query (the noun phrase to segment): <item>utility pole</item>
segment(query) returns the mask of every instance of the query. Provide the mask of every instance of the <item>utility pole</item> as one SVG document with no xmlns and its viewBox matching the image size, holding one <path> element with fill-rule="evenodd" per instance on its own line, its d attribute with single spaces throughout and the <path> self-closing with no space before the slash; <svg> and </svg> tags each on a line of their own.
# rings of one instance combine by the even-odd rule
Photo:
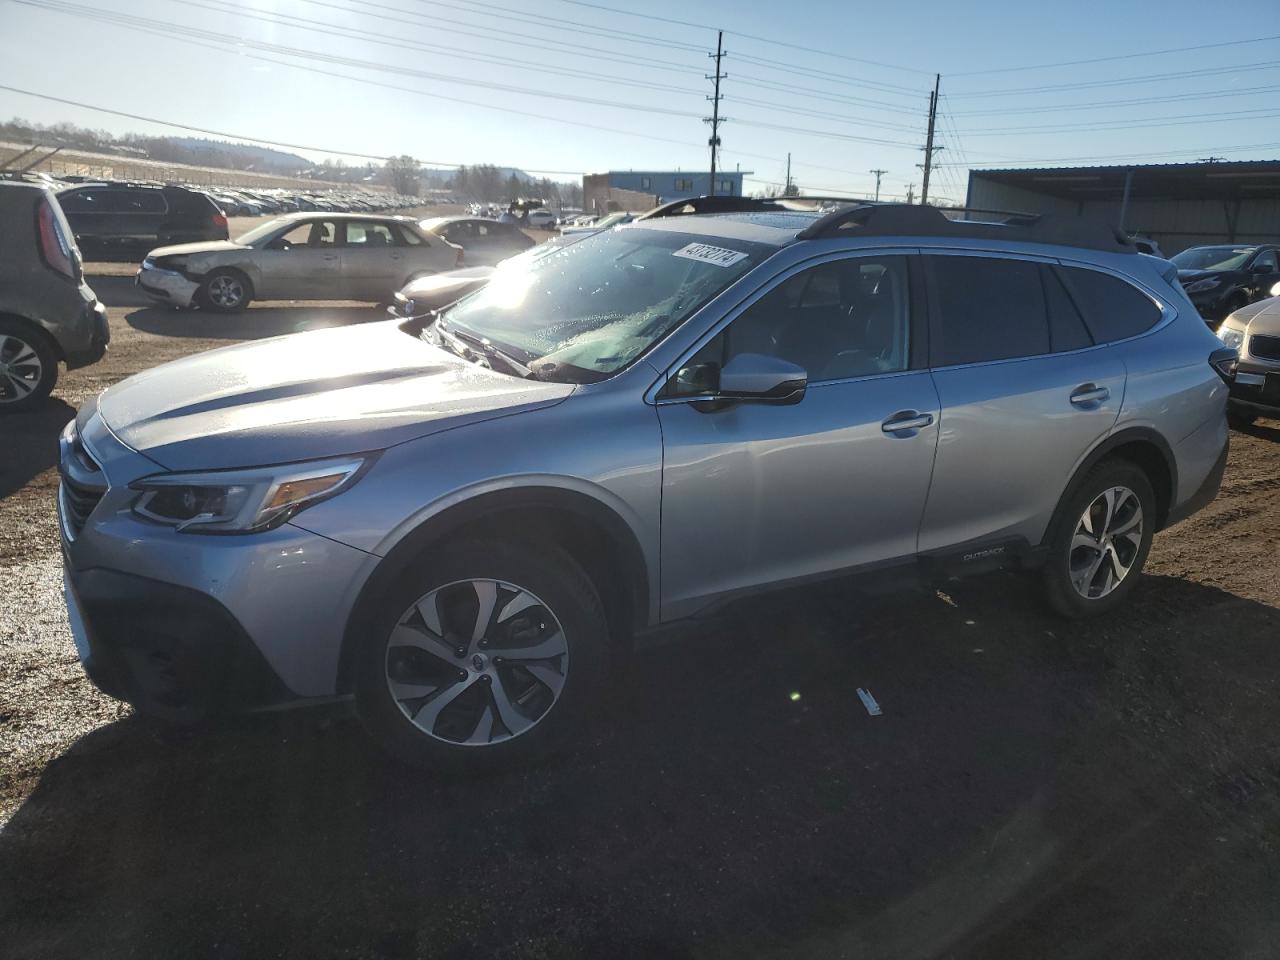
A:
<svg viewBox="0 0 1280 960">
<path fill-rule="evenodd" d="M 711 118 L 704 118 L 704 122 L 711 123 L 711 135 L 708 142 L 711 151 L 709 195 L 714 196 L 716 192 L 716 180 L 717 158 L 720 141 L 718 133 L 718 127 L 722 120 L 719 115 L 719 105 L 721 100 L 720 81 L 727 78 L 721 71 L 723 31 L 718 31 L 717 50 L 714 56 L 716 69 L 714 75 L 705 78 L 714 81 L 714 96 L 706 98 L 713 102 L 713 113 Z"/>
<path fill-rule="evenodd" d="M 787 158 L 787 164 L 784 191 L 784 196 L 792 196 L 791 165 L 791 153 L 788 151 Z"/>
<path fill-rule="evenodd" d="M 921 204 L 927 204 L 930 178 L 934 151 L 941 148 L 934 148 L 935 123 L 940 82 L 940 74 L 935 74 L 935 87 L 930 98 L 926 144 L 924 148 L 925 154 L 923 168 L 923 176 L 921 194 Z"/>
<path fill-rule="evenodd" d="M 880 188 L 882 175 L 890 171 L 883 169 L 873 169 L 868 171 L 876 177 L 875 199 L 878 203 L 880 196 Z"/>
</svg>

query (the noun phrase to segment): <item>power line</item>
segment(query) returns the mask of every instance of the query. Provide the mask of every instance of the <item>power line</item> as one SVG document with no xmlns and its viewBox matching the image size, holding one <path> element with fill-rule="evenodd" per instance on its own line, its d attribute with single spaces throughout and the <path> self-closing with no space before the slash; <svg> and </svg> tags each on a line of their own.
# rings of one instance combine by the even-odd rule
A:
<svg viewBox="0 0 1280 960">
<path fill-rule="evenodd" d="M 297 0 L 297 2 L 380 20 L 418 27 L 429 27 L 434 31 L 455 34 L 518 47 L 527 52 L 531 39 L 542 45 L 561 48 L 577 57 L 634 66 L 641 65 L 651 69 L 682 73 L 693 73 L 696 68 L 674 66 L 669 62 L 633 53 L 622 54 L 611 50 L 584 50 L 582 44 L 533 35 L 526 32 L 503 31 L 481 25 L 451 19 L 366 0 L 349 0 L 363 9 L 355 9 L 323 0 Z M 390 16 L 386 13 L 370 12 L 374 10 L 389 11 L 403 16 Z"/>
<path fill-rule="evenodd" d="M 966 130 L 968 136 L 1003 136 L 1014 133 L 1022 135 L 1048 135 L 1074 132 L 1082 130 L 1126 130 L 1213 123 L 1227 123 L 1280 117 L 1280 111 L 1273 107 L 1242 111 L 1174 115 L 1164 118 L 1152 117 L 1110 120 L 1106 121 L 999 128 L 979 128 Z"/>
<path fill-rule="evenodd" d="M 951 115 L 961 117 L 974 116 L 1035 114 L 1064 111 L 1108 109 L 1122 106 L 1228 98 L 1237 99 L 1248 95 L 1272 93 L 1280 90 L 1280 85 L 1184 94 L 1066 104 L 1053 104 L 1030 107 L 953 111 Z"/>
<path fill-rule="evenodd" d="M 416 0 L 428 5 L 511 21 L 539 25 L 543 22 L 556 23 L 559 30 L 614 39 L 622 39 L 634 42 L 700 53 L 704 52 L 704 48 L 698 45 L 680 41 L 673 41 L 605 27 L 586 27 L 579 21 L 553 17 L 546 15 L 531 15 L 523 10 L 477 0 L 466 0 L 466 5 L 438 0 Z"/>
<path fill-rule="evenodd" d="M 80 101 L 43 94 L 7 85 L 0 84 L 0 90 L 111 115 L 186 131 L 226 138 L 231 141 L 256 143 L 273 147 L 307 151 L 367 160 L 387 161 L 393 157 L 369 153 L 361 153 L 329 147 L 321 147 L 273 140 L 195 126 L 104 107 Z M 580 175 L 583 171 L 542 170 L 519 167 L 527 172 L 554 175 Z M 465 165 L 455 162 L 420 160 L 420 165 L 444 168 L 454 168 Z"/>
<path fill-rule="evenodd" d="M 799 50 L 810 56 L 817 54 L 851 62 L 906 72 L 926 75 L 931 71 L 857 57 L 847 54 L 824 50 L 807 43 L 801 44 L 783 41 L 773 37 L 764 37 L 739 31 L 727 31 L 734 36 L 766 43 L 772 46 L 781 46 Z M 658 16 L 647 13 L 639 13 L 585 0 L 562 0 L 562 2 L 621 15 L 636 17 L 651 21 L 667 22 L 677 25 L 702 29 L 718 29 L 708 25 Z"/>
<path fill-rule="evenodd" d="M 1076 60 L 968 71 L 953 72 L 949 75 L 958 77 L 985 75 L 1069 66 L 1086 65 L 1155 56 L 1173 53 L 1180 53 L 1280 40 L 1280 35 L 1268 36 L 1201 44 L 1189 46 Z"/>
<path fill-rule="evenodd" d="M 82 18 L 136 29 L 144 27 L 160 30 L 169 36 L 184 35 L 209 40 L 232 40 L 239 46 L 269 52 L 399 75 L 408 75 L 441 83 L 469 86 L 560 101 L 573 102 L 678 117 L 698 119 L 698 114 L 665 108 L 548 91 L 513 85 L 427 72 L 399 65 L 362 60 L 260 41 L 245 37 L 229 37 L 219 32 L 206 31 L 151 19 L 101 11 L 57 0 L 13 0 L 20 4 Z"/>
<path fill-rule="evenodd" d="M 958 98 L 972 99 L 1046 92 L 1057 90 L 1087 89 L 1101 87 L 1166 80 L 1177 80 L 1190 77 L 1218 75 L 1252 69 L 1269 69 L 1280 65 L 1280 60 L 1273 60 L 1244 64 L 1162 74 L 1153 74 L 1106 80 L 1016 88 L 992 89 L 954 95 Z"/>
<path fill-rule="evenodd" d="M 694 90 L 666 84 L 628 79 L 611 74 L 596 73 L 529 63 L 482 52 L 406 40 L 371 31 L 348 27 L 323 21 L 315 21 L 273 12 L 265 14 L 251 7 L 228 0 L 170 0 L 178 4 L 236 16 L 245 19 L 347 39 L 353 34 L 363 35 L 370 42 L 401 49 L 411 49 L 434 52 L 458 59 L 518 68 L 536 72 L 677 93 L 694 94 Z"/>
</svg>

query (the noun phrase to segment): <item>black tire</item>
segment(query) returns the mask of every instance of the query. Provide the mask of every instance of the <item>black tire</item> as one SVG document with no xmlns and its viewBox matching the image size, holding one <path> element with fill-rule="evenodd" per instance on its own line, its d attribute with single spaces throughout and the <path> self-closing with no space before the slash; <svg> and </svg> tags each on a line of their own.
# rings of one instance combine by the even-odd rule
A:
<svg viewBox="0 0 1280 960">
<path fill-rule="evenodd" d="M 219 313 L 233 313 L 240 312 L 247 308 L 253 297 L 252 285 L 247 277 L 236 269 L 218 269 L 208 275 L 199 288 L 197 298 L 202 308 Z"/>
<path fill-rule="evenodd" d="M 1237 430 L 1243 430 L 1253 425 L 1257 418 L 1256 414 L 1232 411 L 1228 411 L 1227 415 L 1227 419 L 1229 427 Z"/>
<path fill-rule="evenodd" d="M 57 381 L 59 372 L 58 359 L 53 343 L 42 331 L 30 324 L 7 317 L 0 317 L 0 414 L 27 412 L 39 405 L 48 397 Z"/>
<path fill-rule="evenodd" d="M 1124 459 L 1110 459 L 1097 464 L 1068 494 L 1057 514 L 1047 542 L 1048 551 L 1042 575 L 1046 599 L 1051 607 L 1062 616 L 1074 619 L 1103 615 L 1122 604 L 1136 585 L 1150 550 L 1156 519 L 1156 500 L 1150 480 L 1140 467 Z M 1129 490 L 1136 496 L 1141 509 L 1141 533 L 1136 548 L 1127 543 L 1111 548 L 1116 561 L 1128 560 L 1127 571 L 1106 595 L 1086 597 L 1073 584 L 1072 571 L 1073 553 L 1077 562 L 1077 570 L 1086 569 L 1092 556 L 1089 546 L 1072 549 L 1073 539 L 1085 513 L 1105 492 L 1117 487 Z M 1113 564 L 1104 551 L 1098 550 L 1103 563 Z M 1118 553 L 1122 548 L 1128 555 L 1122 559 Z M 1099 571 L 1105 581 L 1106 570 L 1103 566 Z M 1113 576 L 1117 568 L 1112 564 Z"/>
<path fill-rule="evenodd" d="M 430 551 L 409 563 L 379 601 L 379 610 L 363 628 L 353 665 L 357 710 L 369 733 L 393 755 L 411 764 L 468 773 L 510 768 L 566 743 L 570 735 L 580 736 L 590 719 L 592 701 L 608 675 L 610 648 L 608 624 L 597 590 L 581 567 L 567 554 L 554 547 L 493 539 L 469 541 Z M 552 663 L 564 676 L 559 694 L 526 729 L 511 737 L 495 730 L 496 741 L 473 746 L 450 740 L 440 721 L 457 723 L 458 736 L 475 735 L 493 705 L 489 723 L 496 723 L 500 712 L 491 698 L 500 680 L 487 681 L 473 696 L 466 683 L 470 652 L 451 661 L 438 654 L 431 656 L 410 649 L 408 656 L 416 659 L 413 669 L 440 673 L 439 688 L 464 691 L 434 720 L 431 732 L 423 731 L 406 713 L 424 707 L 415 699 L 396 700 L 389 683 L 390 657 L 403 657 L 406 646 L 389 644 L 393 633 L 421 600 L 435 590 L 465 590 L 457 584 L 472 580 L 491 580 L 517 586 L 543 603 L 534 611 L 548 611 L 563 633 L 566 654 Z M 460 631 L 448 632 L 445 615 L 441 614 L 441 634 L 458 643 L 467 643 L 466 611 L 459 615 Z M 519 619 L 518 612 L 500 623 L 496 620 L 503 607 L 498 603 L 491 625 L 495 636 Z M 553 695 L 546 690 L 531 690 L 535 697 Z M 503 681 L 502 692 L 505 697 L 514 687 Z M 491 658 L 504 651 L 490 647 Z"/>
</svg>

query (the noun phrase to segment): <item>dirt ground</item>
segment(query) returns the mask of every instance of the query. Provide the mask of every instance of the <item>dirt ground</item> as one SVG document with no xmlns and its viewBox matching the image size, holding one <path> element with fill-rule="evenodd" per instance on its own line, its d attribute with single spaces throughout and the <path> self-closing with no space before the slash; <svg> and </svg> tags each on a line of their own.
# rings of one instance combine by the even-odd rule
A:
<svg viewBox="0 0 1280 960">
<path fill-rule="evenodd" d="M 640 654 L 577 749 L 532 770 L 463 783 L 406 770 L 382 758 L 343 708 L 252 717 L 175 738 L 95 691 L 82 676 L 64 615 L 53 501 L 57 434 L 78 403 L 124 375 L 229 341 L 380 318 L 369 305 L 269 305 L 229 319 L 152 308 L 118 275 L 92 280 L 110 310 L 114 340 L 106 361 L 66 376 L 41 412 L 0 422 L 0 952 L 4 957 L 436 957 L 1273 958 L 1280 931 L 1280 424 L 1269 421 L 1235 435 L 1223 493 L 1206 512 L 1157 537 L 1146 575 L 1128 607 L 1106 620 L 1070 625 L 1047 614 L 1023 576 L 1001 575 L 901 595 L 861 597 L 843 583 L 750 601 L 670 645 Z M 885 712 L 870 718 L 854 691 L 869 688 Z"/>
</svg>

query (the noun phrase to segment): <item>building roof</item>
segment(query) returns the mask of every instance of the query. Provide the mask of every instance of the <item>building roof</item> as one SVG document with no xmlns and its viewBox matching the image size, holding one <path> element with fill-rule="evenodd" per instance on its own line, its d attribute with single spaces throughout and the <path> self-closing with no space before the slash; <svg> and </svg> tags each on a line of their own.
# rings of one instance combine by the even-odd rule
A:
<svg viewBox="0 0 1280 960">
<path fill-rule="evenodd" d="M 1231 162 L 1223 161 L 1165 164 L 1140 164 L 1081 167 L 974 169 L 969 174 L 988 181 L 1010 185 L 1070 200 L 1087 201 L 1119 200 L 1123 197 L 1126 179 L 1131 174 L 1129 196 L 1131 200 L 1180 199 L 1234 200 L 1239 199 L 1280 199 L 1280 160 Z"/>
<path fill-rule="evenodd" d="M 709 176 L 709 170 L 611 170 L 600 173 L 588 175 L 594 176 L 607 175 L 605 176 L 620 175 L 668 176 Z M 746 176 L 753 175 L 755 171 L 731 170 L 717 170 L 716 176 Z"/>
</svg>

